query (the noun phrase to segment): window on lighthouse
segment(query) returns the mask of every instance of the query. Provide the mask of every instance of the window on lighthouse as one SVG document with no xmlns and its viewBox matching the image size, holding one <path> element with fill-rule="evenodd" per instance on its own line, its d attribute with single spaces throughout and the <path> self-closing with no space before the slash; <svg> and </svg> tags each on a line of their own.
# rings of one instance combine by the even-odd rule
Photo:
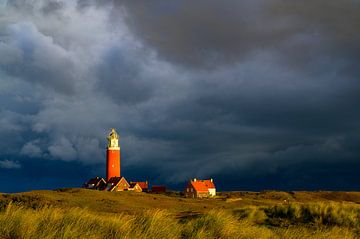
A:
<svg viewBox="0 0 360 239">
<path fill-rule="evenodd" d="M 114 147 L 118 147 L 118 141 L 116 139 L 112 139 L 114 140 L 111 140 L 111 146 Z"/>
<path fill-rule="evenodd" d="M 112 147 L 117 148 L 119 147 L 118 143 L 119 137 L 116 131 L 114 130 L 116 129 L 112 129 L 107 139 L 108 139 L 108 147 Z"/>
</svg>

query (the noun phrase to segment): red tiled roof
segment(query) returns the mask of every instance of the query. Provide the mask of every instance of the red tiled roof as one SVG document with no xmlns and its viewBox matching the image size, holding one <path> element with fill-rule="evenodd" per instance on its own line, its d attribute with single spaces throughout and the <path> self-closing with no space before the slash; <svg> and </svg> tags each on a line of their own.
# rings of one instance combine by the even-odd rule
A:
<svg viewBox="0 0 360 239">
<path fill-rule="evenodd" d="M 148 189 L 148 183 L 146 182 L 137 182 L 142 189 Z"/>
<path fill-rule="evenodd" d="M 215 188 L 215 186 L 213 182 L 210 181 L 212 180 L 197 180 L 195 181 L 191 181 L 191 184 L 196 191 L 201 192 L 208 192 L 208 189 L 211 188 Z"/>
<path fill-rule="evenodd" d="M 205 181 L 204 182 L 208 188 L 215 188 L 215 186 L 213 182 L 214 181 L 208 180 L 203 180 L 201 181 Z"/>
<path fill-rule="evenodd" d="M 201 192 L 208 192 L 208 188 L 204 182 L 198 181 L 192 181 L 191 184 L 196 191 Z"/>
</svg>

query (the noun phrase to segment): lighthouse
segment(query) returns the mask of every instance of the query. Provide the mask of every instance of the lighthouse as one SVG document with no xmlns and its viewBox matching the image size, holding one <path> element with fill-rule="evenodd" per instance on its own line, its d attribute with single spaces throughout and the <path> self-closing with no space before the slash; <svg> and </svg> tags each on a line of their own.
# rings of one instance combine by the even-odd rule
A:
<svg viewBox="0 0 360 239">
<path fill-rule="evenodd" d="M 111 131 L 108 137 L 107 136 L 108 141 L 107 152 L 107 157 L 106 176 L 108 182 L 110 178 L 115 177 L 120 177 L 120 152 L 119 141 L 119 137 L 115 129 L 111 129 Z"/>
</svg>

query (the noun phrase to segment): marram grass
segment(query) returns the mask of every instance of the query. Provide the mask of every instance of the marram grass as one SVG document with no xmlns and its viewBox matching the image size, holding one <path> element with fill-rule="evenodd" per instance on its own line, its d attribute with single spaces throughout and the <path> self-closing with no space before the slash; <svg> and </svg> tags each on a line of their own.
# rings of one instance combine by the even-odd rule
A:
<svg viewBox="0 0 360 239">
<path fill-rule="evenodd" d="M 72 207 L 68 208 L 46 207 L 35 209 L 25 208 L 10 204 L 0 213 L 0 239 L 17 238 L 21 239 L 44 238 L 84 238 L 88 239 L 103 238 L 204 238 L 245 238 L 249 239 L 276 238 L 302 239 L 307 238 L 342 238 L 346 239 L 359 238 L 360 209 L 359 205 L 344 205 L 340 203 L 329 203 L 297 204 L 263 207 L 253 206 L 232 211 L 224 210 L 211 210 L 193 219 L 181 220 L 167 210 L 153 209 L 129 215 L 124 213 L 98 213 L 82 208 Z"/>
</svg>

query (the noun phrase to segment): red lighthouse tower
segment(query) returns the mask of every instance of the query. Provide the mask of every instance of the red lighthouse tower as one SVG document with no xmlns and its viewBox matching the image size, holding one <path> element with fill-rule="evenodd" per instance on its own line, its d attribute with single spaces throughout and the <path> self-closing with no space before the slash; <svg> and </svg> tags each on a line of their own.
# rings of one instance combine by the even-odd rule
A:
<svg viewBox="0 0 360 239">
<path fill-rule="evenodd" d="M 120 152 L 119 141 L 119 137 L 115 129 L 112 129 L 107 139 L 108 139 L 107 156 L 107 167 L 106 174 L 107 182 L 110 178 L 115 177 L 120 177 Z"/>
</svg>

